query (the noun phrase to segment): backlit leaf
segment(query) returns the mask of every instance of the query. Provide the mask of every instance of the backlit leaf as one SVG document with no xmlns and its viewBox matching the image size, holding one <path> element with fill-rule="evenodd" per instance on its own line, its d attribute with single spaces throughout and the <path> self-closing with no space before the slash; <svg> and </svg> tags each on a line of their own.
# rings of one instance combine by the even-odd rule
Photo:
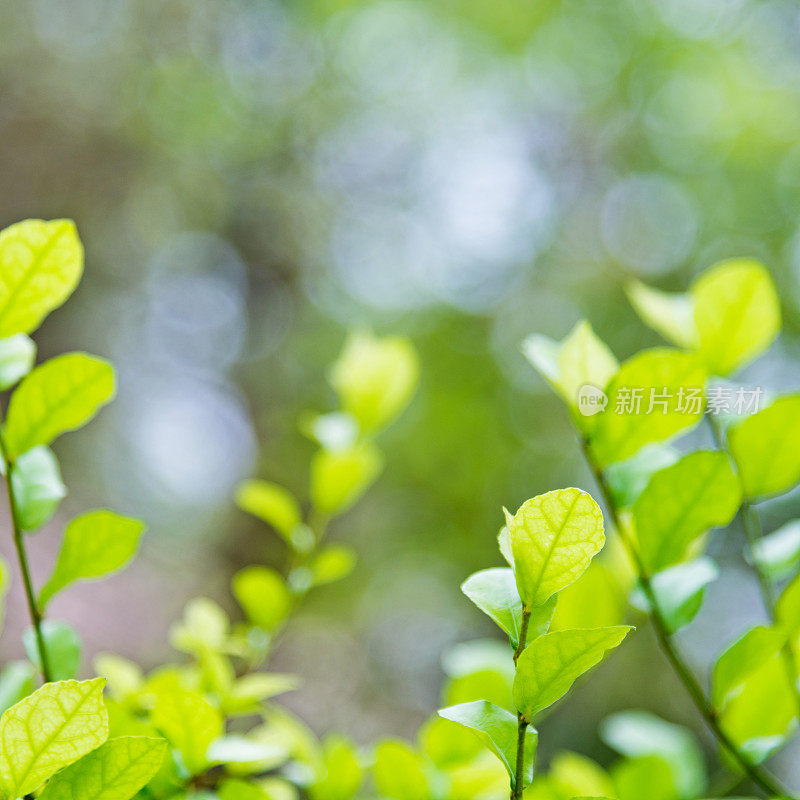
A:
<svg viewBox="0 0 800 800">
<path fill-rule="evenodd" d="M 479 739 L 501 762 L 509 774 L 511 787 L 515 787 L 515 774 L 518 734 L 518 720 L 516 715 L 505 709 L 483 700 L 451 706 L 439 710 L 439 715 L 473 731 Z M 529 726 L 526 731 L 525 741 L 523 785 L 529 784 L 532 779 L 538 738 L 537 732 Z"/>
<path fill-rule="evenodd" d="M 48 783 L 40 796 L 42 800 L 128 800 L 136 794 L 159 769 L 166 751 L 166 742 L 161 739 L 138 736 L 126 736 L 110 740 L 54 776 Z"/>
<path fill-rule="evenodd" d="M 663 292 L 648 286 L 638 281 L 631 281 L 625 288 L 629 301 L 645 324 L 662 335 L 668 341 L 682 348 L 692 349 L 699 343 L 699 337 L 694 318 L 694 298 L 688 294 Z"/>
<path fill-rule="evenodd" d="M 571 488 L 545 493 L 525 502 L 507 525 L 515 567 L 516 580 L 520 596 L 528 608 L 541 605 L 555 593 L 575 581 L 587 568 L 593 556 L 601 550 L 605 541 L 602 512 L 590 495 L 576 488 Z"/>
<path fill-rule="evenodd" d="M 0 339 L 0 391 L 4 391 L 10 388 L 29 372 L 35 363 L 36 351 L 36 345 L 26 334 L 18 334 L 10 337 Z"/>
<path fill-rule="evenodd" d="M 59 681 L 74 678 L 77 674 L 80 667 L 82 646 L 81 641 L 76 632 L 68 624 L 47 618 L 42 623 L 41 627 L 45 650 L 52 680 Z M 37 639 L 33 627 L 28 627 L 24 632 L 22 638 L 26 654 L 31 662 L 42 672 Z"/>
<path fill-rule="evenodd" d="M 90 420 L 100 408 L 111 400 L 115 392 L 115 380 L 113 368 L 106 360 L 76 352 L 58 356 L 38 366 L 27 375 L 11 396 L 4 433 L 5 444 L 8 456 L 12 459 L 39 445 L 47 445 L 60 435 L 80 427 Z"/>
<path fill-rule="evenodd" d="M 108 736 L 108 719 L 102 700 L 103 678 L 80 682 L 70 680 L 46 684 L 29 696 L 7 710 L 0 719 L 0 777 L 6 797 L 17 798 L 34 791 L 48 778 L 102 744 Z"/>
<path fill-rule="evenodd" d="M 78 285 L 83 269 L 83 249 L 73 222 L 65 219 L 49 221 L 29 219 L 0 230 L 0 337 L 8 337 L 18 333 L 28 333 L 37 328 L 45 316 L 64 302 Z"/>
<path fill-rule="evenodd" d="M 260 566 L 250 566 L 239 571 L 233 578 L 232 589 L 237 600 L 251 621 L 256 625 L 267 631 L 272 631 L 282 623 L 289 611 L 291 604 L 291 596 L 282 577 L 273 569 Z"/>
<path fill-rule="evenodd" d="M 54 595 L 76 581 L 98 579 L 122 568 L 134 557 L 145 526 L 142 521 L 122 516 L 104 508 L 87 512 L 73 519 L 66 527 L 62 544 L 53 572 L 40 593 L 39 603 L 44 607 Z"/>
<path fill-rule="evenodd" d="M 17 518 L 20 528 L 25 531 L 36 531 L 49 520 L 55 512 L 62 498 L 66 496 L 66 487 L 62 481 L 58 462 L 50 449 L 44 446 L 38 446 L 21 455 L 11 467 L 11 478 L 15 499 Z"/>
<path fill-rule="evenodd" d="M 774 580 L 780 580 L 795 574 L 800 566 L 800 519 L 788 523 L 772 533 L 763 537 L 755 542 L 752 548 L 752 559 L 762 572 L 768 575 Z"/>
<path fill-rule="evenodd" d="M 427 779 L 419 756 L 407 743 L 397 740 L 388 740 L 380 743 L 376 748 L 373 774 L 376 786 L 381 795 L 392 800 L 430 800 L 431 795 Z"/>
<path fill-rule="evenodd" d="M 676 463 L 656 473 L 633 506 L 633 518 L 641 556 L 648 571 L 657 572 L 683 559 L 689 546 L 702 534 L 711 528 L 728 525 L 737 512 L 742 498 L 740 483 L 726 454 L 722 452 L 698 451 L 685 456 Z"/>
<path fill-rule="evenodd" d="M 517 709 L 528 720 L 532 720 L 536 714 L 550 706 L 567 693 L 575 680 L 602 660 L 607 651 L 618 646 L 632 628 L 625 626 L 614 626 L 600 629 L 571 630 L 551 632 L 533 641 L 519 657 L 513 688 L 513 698 Z"/>
<path fill-rule="evenodd" d="M 334 452 L 323 450 L 318 451 L 313 458 L 311 466 L 311 494 L 314 507 L 323 513 L 330 514 L 342 513 L 355 503 L 379 475 L 383 466 L 383 458 L 379 450 L 371 442 L 363 442 L 347 450 Z"/>
<path fill-rule="evenodd" d="M 283 487 L 265 480 L 248 480 L 239 484 L 236 493 L 236 503 L 243 510 L 257 517 L 270 525 L 286 540 L 290 542 L 292 533 L 302 520 L 299 505 L 293 495 Z"/>
</svg>

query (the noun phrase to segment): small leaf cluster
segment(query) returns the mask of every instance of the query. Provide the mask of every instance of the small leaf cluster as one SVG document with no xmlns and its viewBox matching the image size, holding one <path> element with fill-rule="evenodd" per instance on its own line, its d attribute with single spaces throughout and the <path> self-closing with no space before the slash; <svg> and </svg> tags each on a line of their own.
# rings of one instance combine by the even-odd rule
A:
<svg viewBox="0 0 800 800">
<path fill-rule="evenodd" d="M 738 259 L 719 263 L 699 276 L 685 294 L 670 294 L 633 281 L 626 290 L 642 320 L 674 346 L 645 349 L 621 363 L 584 320 L 560 343 L 536 334 L 523 343 L 523 352 L 564 400 L 581 437 L 588 463 L 598 480 L 620 536 L 630 553 L 634 584 L 629 597 L 632 606 L 649 614 L 673 663 L 682 659 L 670 637 L 693 620 L 701 608 L 705 588 L 718 577 L 719 569 L 706 550 L 713 529 L 728 529 L 737 517 L 747 540 L 743 558 L 753 569 L 762 591 L 764 623 L 746 630 L 718 656 L 710 675 L 711 690 L 706 697 L 687 668 L 680 674 L 719 741 L 724 763 L 743 773 L 766 793 L 778 794 L 776 782 L 759 766 L 788 740 L 800 720 L 797 655 L 800 644 L 800 526 L 793 520 L 763 536 L 759 507 L 792 490 L 800 480 L 800 394 L 762 397 L 760 410 L 714 407 L 714 397 L 723 392 L 736 398 L 735 373 L 765 351 L 780 333 L 781 321 L 779 295 L 766 267 L 752 260 Z M 604 391 L 609 405 L 600 413 L 585 416 L 579 410 L 579 391 L 588 384 Z M 705 419 L 713 448 L 675 447 L 675 439 L 693 432 Z M 663 795 L 671 800 L 701 796 L 702 787 L 675 787 Z M 632 387 L 641 390 L 642 408 L 625 407 L 625 394 Z M 655 743 L 663 734 L 639 726 L 641 740 Z M 655 409 L 647 409 L 651 392 L 663 399 Z M 699 403 L 687 403 L 688 389 L 701 399 Z M 635 795 L 616 789 L 620 799 Z"/>
</svg>

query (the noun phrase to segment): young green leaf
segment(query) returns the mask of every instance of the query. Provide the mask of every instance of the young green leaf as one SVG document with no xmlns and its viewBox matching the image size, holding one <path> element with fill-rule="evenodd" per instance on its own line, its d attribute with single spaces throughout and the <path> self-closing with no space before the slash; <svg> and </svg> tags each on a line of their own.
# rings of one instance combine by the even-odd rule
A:
<svg viewBox="0 0 800 800">
<path fill-rule="evenodd" d="M 339 396 L 344 409 L 356 419 L 364 433 L 373 433 L 381 429 L 397 417 L 410 400 L 416 388 L 419 377 L 419 365 L 417 355 L 410 341 L 400 337 L 376 337 L 368 332 L 360 331 L 350 335 L 340 356 L 331 371 L 331 383 Z"/>
<path fill-rule="evenodd" d="M 727 440 L 729 449 L 738 467 L 746 497 L 753 498 L 785 492 L 800 481 L 800 393 L 778 398 L 769 406 L 729 428 Z"/>
<path fill-rule="evenodd" d="M 515 774 L 518 733 L 518 721 L 516 715 L 485 700 L 481 700 L 448 707 L 438 710 L 438 715 L 473 731 L 482 743 L 499 759 L 509 774 L 511 788 L 515 788 Z M 538 737 L 536 730 L 528 726 L 525 736 L 523 784 L 527 785 L 532 781 Z"/>
<path fill-rule="evenodd" d="M 52 680 L 58 681 L 71 679 L 75 677 L 80 667 L 82 645 L 79 637 L 73 629 L 65 623 L 48 619 L 42 622 L 41 629 Z M 22 638 L 24 648 L 27 656 L 40 672 L 42 672 L 39 649 L 35 631 L 32 627 L 28 627 L 23 633 Z"/>
<path fill-rule="evenodd" d="M 583 627 L 599 628 L 620 624 L 625 621 L 627 605 L 627 577 L 620 567 L 611 568 L 596 558 L 581 578 L 558 593 L 551 630 L 564 630 Z"/>
<path fill-rule="evenodd" d="M 724 708 L 729 698 L 733 697 L 748 680 L 753 672 L 769 661 L 778 659 L 787 635 L 778 628 L 759 626 L 751 629 L 725 650 L 715 664 L 712 679 L 712 700 L 714 707 L 719 710 Z"/>
<path fill-rule="evenodd" d="M 690 294 L 662 292 L 635 280 L 628 283 L 625 288 L 629 301 L 644 323 L 660 334 L 668 341 L 684 349 L 694 349 L 700 341 L 694 317 L 694 299 Z"/>
<path fill-rule="evenodd" d="M 643 351 L 624 362 L 607 389 L 608 403 L 606 410 L 597 415 L 591 439 L 592 450 L 597 463 L 604 467 L 612 463 L 626 460 L 635 454 L 646 444 L 665 441 L 697 424 L 703 416 L 703 389 L 707 375 L 698 358 L 693 354 L 665 348 L 658 348 Z"/>
<path fill-rule="evenodd" d="M 122 568 L 134 557 L 145 526 L 142 521 L 122 516 L 104 508 L 87 512 L 75 518 L 67 525 L 59 554 L 52 574 L 40 592 L 39 603 L 44 608 L 53 596 L 76 581 L 98 579 Z"/>
<path fill-rule="evenodd" d="M 537 713 L 549 707 L 567 693 L 575 680 L 602 660 L 607 651 L 618 646 L 632 628 L 628 626 L 613 626 L 608 628 L 558 631 L 546 634 L 533 641 L 519 657 L 513 687 L 513 696 L 516 709 L 530 722 Z"/>
<path fill-rule="evenodd" d="M 102 700 L 103 678 L 80 682 L 70 680 L 47 684 L 6 711 L 0 719 L 0 779 L 6 798 L 18 798 L 34 791 L 48 778 L 102 744 L 108 736 L 108 717 Z"/>
<path fill-rule="evenodd" d="M 518 590 L 524 604 L 529 608 L 543 604 L 554 594 L 576 580 L 587 568 L 593 556 L 601 550 L 605 541 L 602 512 L 590 495 L 576 488 L 569 488 L 549 492 L 527 501 L 522 505 L 508 525 Z"/>
<path fill-rule="evenodd" d="M 17 521 L 23 531 L 35 531 L 47 522 L 53 515 L 67 491 L 62 481 L 59 466 L 55 456 L 50 449 L 44 446 L 38 446 L 21 455 L 11 467 L 11 475 L 12 489 L 14 493 Z"/>
<path fill-rule="evenodd" d="M 37 328 L 45 316 L 64 302 L 78 285 L 83 269 L 83 249 L 72 221 L 63 219 L 50 221 L 29 219 L 0 230 L 0 268 L 3 278 L 0 288 L 0 337 L 7 337 L 20 333 L 28 333 Z"/>
<path fill-rule="evenodd" d="M 676 463 L 681 457 L 680 452 L 672 446 L 663 444 L 649 444 L 640 449 L 636 454 L 627 460 L 609 465 L 604 472 L 615 504 L 620 508 L 630 507 L 645 489 L 654 474 Z"/>
<path fill-rule="evenodd" d="M 383 467 L 383 457 L 375 445 L 370 442 L 364 442 L 344 451 L 333 452 L 321 450 L 316 453 L 311 463 L 311 494 L 314 507 L 319 511 L 326 514 L 336 514 L 344 512 L 356 502 L 379 475 Z"/>
<path fill-rule="evenodd" d="M 113 699 L 121 703 L 126 701 L 141 689 L 144 681 L 142 669 L 136 664 L 129 660 L 110 653 L 100 653 L 94 659 L 93 664 L 96 674 L 106 678 L 109 693 Z"/>
<path fill-rule="evenodd" d="M 587 757 L 568 751 L 563 751 L 556 754 L 551 760 L 549 773 L 539 773 L 534 780 L 532 793 L 535 800 L 563 800 L 568 797 L 593 798 L 614 798 L 614 788 L 611 778 L 603 768 Z M 540 796 L 536 790 L 543 790 Z"/>
<path fill-rule="evenodd" d="M 36 352 L 36 344 L 24 333 L 0 339 L 0 391 L 5 391 L 13 386 L 30 371 L 35 362 Z"/>
<path fill-rule="evenodd" d="M 419 755 L 406 743 L 398 740 L 388 740 L 380 743 L 376 748 L 373 774 L 376 786 L 381 795 L 392 800 L 430 800 L 431 792 Z"/>
<path fill-rule="evenodd" d="M 26 661 L 14 661 L 7 663 L 0 674 L 0 714 L 33 692 L 35 688 L 36 671 L 32 665 Z"/>
<path fill-rule="evenodd" d="M 331 583 L 341 579 L 350 574 L 356 565 L 356 555 L 353 549 L 345 545 L 331 545 L 319 551 L 310 564 L 312 584 L 316 586 Z"/>
<path fill-rule="evenodd" d="M 204 597 L 192 598 L 185 607 L 182 620 L 173 624 L 170 630 L 170 642 L 176 649 L 186 652 L 201 655 L 208 651 L 219 652 L 225 648 L 230 626 L 230 620 L 227 614 L 216 602 Z"/>
<path fill-rule="evenodd" d="M 779 333 L 781 325 L 780 302 L 774 283 L 768 270 L 761 263 L 748 259 L 734 259 L 719 263 L 702 274 L 692 285 L 691 291 L 694 301 L 694 316 L 699 338 L 699 351 L 710 372 L 717 375 L 728 375 L 755 357 L 769 346 Z"/>
<path fill-rule="evenodd" d="M 702 749 L 692 734 L 685 728 L 665 721 L 654 715 L 644 711 L 623 711 L 606 718 L 600 726 L 600 735 L 605 744 L 622 755 L 633 759 L 657 755 L 672 768 L 672 782 L 678 789 L 681 797 L 698 797 L 706 790 L 708 781 Z"/>
<path fill-rule="evenodd" d="M 681 800 L 681 796 L 673 776 L 671 766 L 662 758 L 658 756 L 644 756 L 636 759 L 626 759 L 615 764 L 612 770 L 612 775 L 615 787 L 615 796 L 620 800 L 676 800 Z"/>
<path fill-rule="evenodd" d="M 551 384 L 571 409 L 578 406 L 578 394 L 581 387 L 587 384 L 603 390 L 619 368 L 618 361 L 606 344 L 596 335 L 588 322 L 582 319 L 572 330 L 562 342 L 555 342 L 539 334 L 528 337 L 522 345 L 523 353 L 531 363 Z"/>
<path fill-rule="evenodd" d="M 128 800 L 136 794 L 158 770 L 166 752 L 165 740 L 139 736 L 125 736 L 110 740 L 51 778 L 40 796 L 41 800 Z"/>
<path fill-rule="evenodd" d="M 762 572 L 768 575 L 775 581 L 781 580 L 797 573 L 800 562 L 800 519 L 788 523 L 772 533 L 756 541 L 752 548 L 752 561 Z"/>
<path fill-rule="evenodd" d="M 307 788 L 311 800 L 349 800 L 355 796 L 363 780 L 363 770 L 356 746 L 342 735 L 328 735 L 322 743 L 322 759 L 313 783 Z"/>
<path fill-rule="evenodd" d="M 498 624 L 514 642 L 518 641 L 519 631 L 522 621 L 522 604 L 517 587 L 513 570 L 509 568 L 492 568 L 473 573 L 461 586 L 462 592 L 479 608 Z"/>
<path fill-rule="evenodd" d="M 115 391 L 115 377 L 111 364 L 102 359 L 77 352 L 58 356 L 40 365 L 27 375 L 11 396 L 4 433 L 6 452 L 11 460 L 39 445 L 47 445 L 63 433 L 80 427 L 90 420 L 100 408 L 111 400 Z"/>
<path fill-rule="evenodd" d="M 271 568 L 259 566 L 251 566 L 238 571 L 231 582 L 234 595 L 252 623 L 268 631 L 273 631 L 283 622 L 291 606 L 291 596 L 283 579 L 278 572 Z"/>
<path fill-rule="evenodd" d="M 197 774 L 207 767 L 210 762 L 207 753 L 212 742 L 224 733 L 224 721 L 218 711 L 199 692 L 189 691 L 177 685 L 166 685 L 157 692 L 155 704 L 152 714 L 152 723 L 180 753 L 187 770 L 193 775 Z"/>
<path fill-rule="evenodd" d="M 633 506 L 633 519 L 641 556 L 648 572 L 657 572 L 683 559 L 689 546 L 702 534 L 710 528 L 729 524 L 738 510 L 742 497 L 741 486 L 726 454 L 719 451 L 698 451 L 686 455 L 676 463 L 656 473 Z"/>
<path fill-rule="evenodd" d="M 292 533 L 301 522 L 301 514 L 299 505 L 293 495 L 286 488 L 264 480 L 248 480 L 239 484 L 236 493 L 236 504 L 243 510 L 255 516 L 273 527 L 286 541 L 291 542 Z"/>
<path fill-rule="evenodd" d="M 650 580 L 652 589 L 656 596 L 661 617 L 669 633 L 674 633 L 690 623 L 700 610 L 706 586 L 718 577 L 719 571 L 716 565 L 710 558 L 701 557 L 689 562 L 676 565 L 652 576 Z M 650 604 L 642 588 L 638 588 L 631 594 L 631 603 L 646 613 L 651 613 Z"/>
</svg>

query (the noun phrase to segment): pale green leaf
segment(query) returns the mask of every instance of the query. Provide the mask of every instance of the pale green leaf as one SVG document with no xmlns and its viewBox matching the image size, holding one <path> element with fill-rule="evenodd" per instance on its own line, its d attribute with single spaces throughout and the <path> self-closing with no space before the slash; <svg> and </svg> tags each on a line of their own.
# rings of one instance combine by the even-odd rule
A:
<svg viewBox="0 0 800 800">
<path fill-rule="evenodd" d="M 202 654 L 208 651 L 222 651 L 225 647 L 231 623 L 226 612 L 214 601 L 204 597 L 192 598 L 185 607 L 182 620 L 174 624 L 170 630 L 170 642 L 176 649 L 189 653 Z"/>
<path fill-rule="evenodd" d="M 563 630 L 584 627 L 596 628 L 617 625 L 625 621 L 626 613 L 627 593 L 615 571 L 595 559 L 581 578 L 560 592 L 557 597 L 557 604 L 552 622 L 552 630 Z"/>
<path fill-rule="evenodd" d="M 66 496 L 66 487 L 62 481 L 58 463 L 52 451 L 43 445 L 32 449 L 21 455 L 11 467 L 11 478 L 15 501 L 17 520 L 21 529 L 25 531 L 34 531 L 46 523 L 54 514 L 62 498 Z"/>
<path fill-rule="evenodd" d="M 209 762 L 218 764 L 235 765 L 246 768 L 242 772 L 262 772 L 275 768 L 287 760 L 288 754 L 286 748 L 276 743 L 262 741 L 237 734 L 228 734 L 215 739 L 208 748 L 207 755 Z"/>
<path fill-rule="evenodd" d="M 286 541 L 291 541 L 291 537 L 294 530 L 301 522 L 301 514 L 299 505 L 293 495 L 286 488 L 264 480 L 248 480 L 239 484 L 236 493 L 236 503 L 243 510 L 253 515 L 272 526 Z"/>
<path fill-rule="evenodd" d="M 313 585 L 321 585 L 334 582 L 343 578 L 350 574 L 354 568 L 357 560 L 355 552 L 352 548 L 345 545 L 331 545 L 319 551 L 311 562 L 310 567 Z"/>
<path fill-rule="evenodd" d="M 657 572 L 683 559 L 692 543 L 710 528 L 728 525 L 737 512 L 742 498 L 741 486 L 727 455 L 718 451 L 698 451 L 685 456 L 676 463 L 654 474 L 652 478 L 633 506 L 633 519 L 641 557 L 648 572 Z"/>
<path fill-rule="evenodd" d="M 623 711 L 606 718 L 600 726 L 600 735 L 605 744 L 628 758 L 655 756 L 662 758 L 672 769 L 672 782 L 678 789 L 682 797 L 695 798 L 707 789 L 707 776 L 703 752 L 692 733 L 685 728 L 665 721 L 650 713 L 643 711 Z"/>
<path fill-rule="evenodd" d="M 375 445 L 370 442 L 363 442 L 347 450 L 334 452 L 321 450 L 314 455 L 311 466 L 311 493 L 312 501 L 316 509 L 325 514 L 338 514 L 346 510 L 356 502 L 379 475 L 383 467 L 383 457 Z"/>
<path fill-rule="evenodd" d="M 137 693 L 143 687 L 144 677 L 141 667 L 129 660 L 111 653 L 100 653 L 94 659 L 93 664 L 96 674 L 106 678 L 110 695 L 119 702 L 124 702 Z"/>
<path fill-rule="evenodd" d="M 356 795 L 363 779 L 363 769 L 357 748 L 349 739 L 339 735 L 328 735 L 322 743 L 322 760 L 313 783 L 307 789 L 312 800 L 350 800 Z"/>
<path fill-rule="evenodd" d="M 670 342 L 685 349 L 693 349 L 700 341 L 694 318 L 694 298 L 688 294 L 663 292 L 635 280 L 626 285 L 625 290 L 630 302 L 642 320 L 646 324 Z"/>
<path fill-rule="evenodd" d="M 273 631 L 284 621 L 291 607 L 291 596 L 282 577 L 273 569 L 261 566 L 251 566 L 238 571 L 231 582 L 234 595 L 252 623 L 268 631 Z"/>
<path fill-rule="evenodd" d="M 694 316 L 699 338 L 699 351 L 710 373 L 723 376 L 730 374 L 768 348 L 780 331 L 781 317 L 779 297 L 769 271 L 761 263 L 748 259 L 735 259 L 720 263 L 703 273 L 692 285 L 691 291 L 694 301 Z"/>
<path fill-rule="evenodd" d="M 13 661 L 6 664 L 0 674 L 0 714 L 33 692 L 35 688 L 36 669 L 27 661 Z"/>
<path fill-rule="evenodd" d="M 703 391 L 706 374 L 696 355 L 666 348 L 657 348 L 643 351 L 623 363 L 607 390 L 608 404 L 604 412 L 597 415 L 591 439 L 592 451 L 597 462 L 602 466 L 628 459 L 649 443 L 666 441 L 697 424 L 702 418 L 704 406 Z"/>
<path fill-rule="evenodd" d="M 38 327 L 45 316 L 64 302 L 78 285 L 83 269 L 83 249 L 73 222 L 65 219 L 49 221 L 29 219 L 0 230 L 0 338 L 22 333 L 28 333 Z"/>
<path fill-rule="evenodd" d="M 776 616 L 777 620 L 785 631 L 790 635 L 794 636 L 800 633 L 800 575 L 798 575 L 784 588 L 776 604 Z"/>
<path fill-rule="evenodd" d="M 800 519 L 788 523 L 772 533 L 756 541 L 752 548 L 752 561 L 761 571 L 777 581 L 796 574 L 800 565 Z"/>
<path fill-rule="evenodd" d="M 77 674 L 80 667 L 82 647 L 80 638 L 74 630 L 67 624 L 56 620 L 47 619 L 42 622 L 41 629 L 51 680 L 59 681 L 74 678 Z M 23 633 L 22 639 L 26 655 L 41 673 L 42 669 L 37 638 L 33 627 L 28 627 Z"/>
<path fill-rule="evenodd" d="M 576 679 L 601 661 L 607 651 L 618 646 L 632 628 L 624 625 L 604 628 L 560 631 L 548 633 L 533 641 L 519 657 L 513 688 L 513 697 L 516 708 L 529 722 L 538 713 L 554 703 L 567 693 Z"/>
<path fill-rule="evenodd" d="M 11 460 L 38 445 L 47 445 L 63 433 L 79 428 L 91 419 L 101 407 L 111 400 L 115 392 L 115 377 L 112 365 L 105 360 L 77 352 L 58 356 L 38 366 L 28 374 L 12 394 L 4 431 L 4 438 L 7 455 Z"/>
<path fill-rule="evenodd" d="M 135 555 L 140 538 L 145 528 L 143 521 L 122 516 L 104 508 L 87 512 L 75 518 L 67 525 L 59 554 L 51 576 L 40 592 L 39 603 L 43 608 L 53 596 L 76 581 L 99 579 L 124 567 Z"/>
<path fill-rule="evenodd" d="M 16 798 L 32 792 L 54 774 L 102 744 L 108 736 L 108 717 L 102 700 L 103 678 L 83 682 L 71 681 L 48 683 L 6 711 L 0 719 L 0 778 L 7 797 Z"/>
<path fill-rule="evenodd" d="M 796 394 L 779 398 L 767 407 L 729 428 L 727 440 L 729 449 L 737 464 L 746 496 L 752 498 L 784 492 L 791 488 L 800 481 L 800 395 Z"/>
<path fill-rule="evenodd" d="M 439 709 L 439 715 L 473 731 L 479 739 L 501 762 L 508 772 L 512 789 L 515 787 L 515 773 L 518 738 L 518 721 L 516 715 L 485 700 L 480 700 Z M 523 786 L 528 785 L 532 779 L 538 738 L 537 732 L 529 725 L 525 737 Z"/>
<path fill-rule="evenodd" d="M 575 488 L 569 488 L 546 493 L 527 501 L 522 505 L 508 525 L 517 585 L 522 599 L 527 608 L 541 605 L 555 593 L 572 583 L 586 570 L 593 556 L 601 550 L 605 541 L 602 514 L 598 505 L 587 493 Z"/>
<path fill-rule="evenodd" d="M 51 779 L 40 796 L 41 800 L 128 800 L 136 794 L 158 770 L 166 752 L 166 742 L 161 739 L 138 736 L 127 736 L 112 739 L 60 772 Z"/>
<path fill-rule="evenodd" d="M 658 444 L 649 444 L 640 449 L 636 454 L 622 462 L 617 462 L 608 466 L 604 472 L 615 504 L 620 508 L 630 507 L 645 489 L 655 473 L 672 465 L 680 459 L 681 455 L 679 451 L 670 445 Z"/>
<path fill-rule="evenodd" d="M 419 379 L 419 366 L 417 354 L 409 340 L 397 336 L 377 337 L 368 332 L 361 331 L 350 334 L 341 354 L 331 370 L 331 382 L 339 397 L 344 410 L 355 418 L 364 432 L 372 433 L 381 429 L 397 417 L 409 401 L 415 390 Z"/>
<path fill-rule="evenodd" d="M 4 391 L 10 388 L 29 372 L 35 363 L 36 351 L 36 344 L 27 336 L 21 333 L 0 340 L 0 391 Z"/>
<path fill-rule="evenodd" d="M 373 774 L 376 786 L 382 796 L 391 800 L 431 800 L 431 791 L 419 756 L 407 743 L 397 740 L 389 740 L 379 743 L 375 750 L 375 759 Z"/>
<path fill-rule="evenodd" d="M 156 693 L 156 700 L 152 715 L 152 723 L 179 752 L 188 771 L 192 774 L 197 774 L 209 765 L 208 749 L 212 742 L 224 733 L 224 721 L 218 711 L 200 693 L 187 690 L 175 685 L 167 685 Z"/>
<path fill-rule="evenodd" d="M 712 678 L 712 703 L 718 710 L 724 708 L 729 698 L 733 697 L 745 684 L 753 672 L 769 661 L 778 659 L 787 635 L 778 628 L 759 626 L 749 630 L 723 652 L 714 666 Z"/>
<path fill-rule="evenodd" d="M 575 796 L 583 798 L 609 798 L 614 796 L 614 787 L 610 777 L 603 768 L 587 757 L 568 751 L 561 751 L 551 759 L 549 773 L 539 772 L 531 788 L 525 795 L 526 800 L 532 795 L 534 800 L 562 800 Z M 538 792 L 533 789 L 542 790 Z"/>
<path fill-rule="evenodd" d="M 615 796 L 620 800 L 680 800 L 681 796 L 675 782 L 670 764 L 658 756 L 645 756 L 635 759 L 626 759 L 618 762 L 611 771 L 615 787 Z"/>
<path fill-rule="evenodd" d="M 651 587 L 656 597 L 661 617 L 669 633 L 674 633 L 690 623 L 698 613 L 702 604 L 705 588 L 718 577 L 719 571 L 716 565 L 710 558 L 701 557 L 689 562 L 676 565 L 654 575 L 650 579 Z M 651 613 L 650 602 L 642 589 L 638 588 L 631 594 L 631 603 L 644 612 Z"/>
</svg>

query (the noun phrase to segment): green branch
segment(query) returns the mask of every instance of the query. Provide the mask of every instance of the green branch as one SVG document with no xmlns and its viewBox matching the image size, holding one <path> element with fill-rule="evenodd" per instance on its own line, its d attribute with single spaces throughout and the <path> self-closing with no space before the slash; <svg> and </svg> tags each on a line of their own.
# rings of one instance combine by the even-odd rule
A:
<svg viewBox="0 0 800 800">
<path fill-rule="evenodd" d="M 525 749 L 525 744 L 528 722 L 521 713 L 518 713 L 518 729 L 514 785 L 511 791 L 510 800 L 521 800 L 523 793 Z M 522 622 L 519 635 L 519 640 L 513 656 L 514 664 L 516 664 L 527 643 L 527 634 L 531 615 L 531 611 L 523 607 Z"/>
</svg>

